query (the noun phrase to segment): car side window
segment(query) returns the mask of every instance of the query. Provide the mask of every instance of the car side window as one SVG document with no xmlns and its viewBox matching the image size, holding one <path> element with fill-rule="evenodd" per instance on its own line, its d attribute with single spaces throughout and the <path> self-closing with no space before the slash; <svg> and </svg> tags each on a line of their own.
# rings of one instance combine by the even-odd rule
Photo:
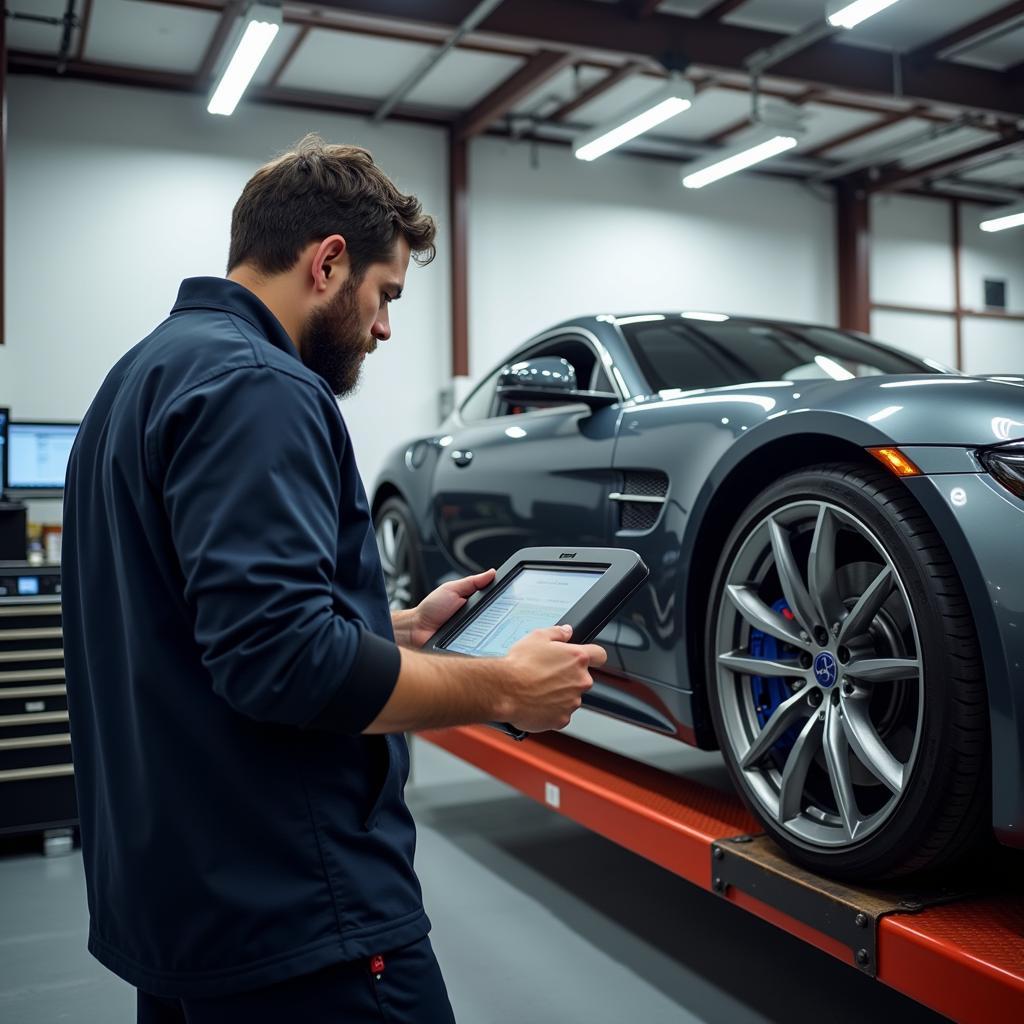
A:
<svg viewBox="0 0 1024 1024">
<path fill-rule="evenodd" d="M 484 379 L 464 401 L 460 409 L 460 414 L 463 421 L 468 423 L 485 419 L 490 416 L 496 392 L 497 381 L 500 374 L 500 369 Z"/>
</svg>

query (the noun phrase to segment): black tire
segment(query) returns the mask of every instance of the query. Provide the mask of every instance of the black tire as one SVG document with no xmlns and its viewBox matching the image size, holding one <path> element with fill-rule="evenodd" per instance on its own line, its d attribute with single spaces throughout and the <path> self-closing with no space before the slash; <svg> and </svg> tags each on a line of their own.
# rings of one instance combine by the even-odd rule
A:
<svg viewBox="0 0 1024 1024">
<path fill-rule="evenodd" d="M 988 706 L 977 636 L 964 591 L 947 550 L 927 516 L 900 481 L 883 471 L 853 463 L 817 466 L 785 476 L 760 494 L 743 514 L 727 541 L 714 579 L 706 630 L 708 697 L 717 737 L 736 787 L 766 830 L 796 861 L 820 873 L 862 881 L 893 877 L 949 864 L 967 855 L 990 830 L 990 752 Z M 856 587 L 840 581 L 875 573 L 858 545 L 879 541 L 890 562 L 881 567 L 898 581 L 870 621 L 870 631 L 858 637 L 860 654 L 838 646 L 830 664 L 821 642 L 840 643 L 828 621 L 816 640 L 806 635 L 787 605 L 773 607 L 807 643 L 806 648 L 778 645 L 805 670 L 801 678 L 766 680 L 742 671 L 742 655 L 763 649 L 763 634 L 750 624 L 759 609 L 743 608 L 744 594 L 756 585 L 735 582 L 754 564 L 762 565 L 759 599 L 767 604 L 784 581 L 776 566 L 781 548 L 772 547 L 756 562 L 766 536 L 773 545 L 781 532 L 807 585 L 806 596 L 825 593 L 820 562 L 811 581 L 815 538 L 799 517 L 818 504 L 818 525 L 830 518 L 836 564 L 828 599 L 841 609 L 844 585 L 856 596 Z M 913 747 L 896 785 L 884 789 L 852 744 L 853 714 L 873 718 L 878 701 L 904 710 L 893 713 L 891 729 Z M 899 656 L 899 607 L 905 609 L 905 631 L 915 630 L 915 647 L 901 665 L 917 659 L 917 679 L 861 681 L 847 671 L 880 665 L 876 658 Z M 810 710 L 808 718 L 785 718 L 794 725 L 768 747 L 766 722 L 785 703 L 801 714 L 803 690 Z M 854 814 L 844 814 L 836 767 L 845 761 L 844 780 L 859 772 L 857 785 L 847 785 L 845 793 L 855 793 Z M 856 818 L 868 795 L 879 805 L 871 832 Z M 794 756 L 811 750 L 814 730 L 823 730 L 820 755 Z M 788 778 L 800 778 L 783 797 L 791 757 L 800 764 Z M 750 641 L 731 653 L 724 653 L 730 639 L 745 637 Z M 817 838 L 837 819 L 836 842 Z M 848 603 L 835 617 L 850 620 L 850 636 L 856 631 Z M 742 759 L 745 713 L 752 738 Z M 766 708 L 766 684 L 780 687 Z M 873 736 L 892 746 L 880 723 Z M 791 816 L 797 784 L 800 788 L 799 812 Z M 804 607 L 820 609 L 827 603 L 819 596 Z M 779 789 L 774 816 L 770 799 L 772 785 Z M 862 688 L 860 709 L 852 708 L 853 695 Z M 758 724 L 767 736 L 760 746 L 755 744 Z M 839 566 L 841 550 L 854 560 Z M 857 534 L 858 524 L 866 524 L 870 533 Z M 916 734 L 906 741 L 911 720 Z M 889 682 L 896 697 L 881 688 Z"/>
<path fill-rule="evenodd" d="M 391 610 L 398 610 L 414 607 L 427 594 L 422 563 L 420 539 L 413 515 L 407 504 L 400 497 L 392 496 L 385 500 L 375 512 L 373 519 Z M 393 528 L 402 535 L 395 553 L 386 552 L 388 528 Z"/>
</svg>

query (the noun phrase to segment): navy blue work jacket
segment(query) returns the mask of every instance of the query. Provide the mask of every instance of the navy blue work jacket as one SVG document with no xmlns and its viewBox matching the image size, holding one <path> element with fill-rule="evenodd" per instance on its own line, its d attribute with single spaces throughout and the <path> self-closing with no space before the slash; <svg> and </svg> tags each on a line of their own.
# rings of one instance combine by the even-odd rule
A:
<svg viewBox="0 0 1024 1024">
<path fill-rule="evenodd" d="M 205 996 L 249 989 L 414 942 L 429 930 L 412 864 L 416 833 L 402 794 L 409 764 L 404 738 L 360 735 L 388 700 L 400 666 L 370 514 L 344 421 L 326 381 L 306 367 L 280 323 L 252 292 L 226 279 L 186 279 L 169 317 L 112 368 L 84 419 L 69 461 L 64 513 L 63 620 L 68 698 L 94 956 L 124 979 L 159 996 Z"/>
</svg>

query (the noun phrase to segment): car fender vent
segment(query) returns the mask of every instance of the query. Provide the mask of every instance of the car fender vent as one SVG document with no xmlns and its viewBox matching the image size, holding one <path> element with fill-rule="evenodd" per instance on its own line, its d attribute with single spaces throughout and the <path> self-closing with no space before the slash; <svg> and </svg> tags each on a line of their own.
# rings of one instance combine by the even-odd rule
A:
<svg viewBox="0 0 1024 1024">
<path fill-rule="evenodd" d="M 667 499 L 669 481 L 665 472 L 654 470 L 637 470 L 624 472 L 622 490 L 611 496 L 620 506 L 618 529 L 622 531 L 645 531 L 651 529 L 655 524 Z"/>
</svg>

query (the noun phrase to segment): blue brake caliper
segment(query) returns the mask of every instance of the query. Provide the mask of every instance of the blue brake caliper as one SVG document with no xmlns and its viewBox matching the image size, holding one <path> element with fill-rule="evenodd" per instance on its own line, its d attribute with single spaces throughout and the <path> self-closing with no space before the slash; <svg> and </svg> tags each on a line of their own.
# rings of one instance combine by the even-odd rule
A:
<svg viewBox="0 0 1024 1024">
<path fill-rule="evenodd" d="M 752 695 L 759 723 L 762 729 L 780 705 L 793 694 L 784 678 L 751 676 Z M 757 629 L 751 629 L 749 647 L 752 657 L 768 660 L 777 660 L 792 654 L 792 647 Z M 771 750 L 784 758 L 799 737 L 799 727 L 795 726 L 787 730 Z M 772 609 L 788 619 L 794 618 L 784 598 L 780 599 L 772 605 Z"/>
</svg>

